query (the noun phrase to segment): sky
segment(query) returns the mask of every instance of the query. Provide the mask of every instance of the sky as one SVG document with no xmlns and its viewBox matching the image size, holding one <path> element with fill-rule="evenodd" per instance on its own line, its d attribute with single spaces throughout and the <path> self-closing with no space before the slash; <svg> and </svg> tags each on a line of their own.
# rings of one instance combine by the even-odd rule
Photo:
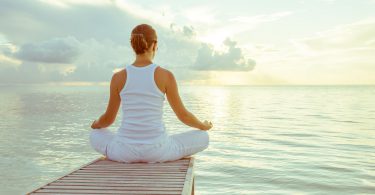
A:
<svg viewBox="0 0 375 195">
<path fill-rule="evenodd" d="M 135 57 L 129 42 L 130 32 L 136 25 L 144 23 L 151 24 L 158 33 L 158 52 L 153 62 L 173 72 L 179 83 L 223 85 L 352 85 L 375 84 L 375 0 L 274 0 L 192 1 L 107 0 L 0 0 L 0 83 L 108 83 L 113 73 L 132 63 Z"/>
</svg>

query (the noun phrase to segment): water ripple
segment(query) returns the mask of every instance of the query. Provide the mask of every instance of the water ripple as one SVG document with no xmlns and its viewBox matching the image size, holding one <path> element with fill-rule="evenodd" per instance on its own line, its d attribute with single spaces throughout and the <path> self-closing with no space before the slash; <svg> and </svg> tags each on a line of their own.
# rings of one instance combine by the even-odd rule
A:
<svg viewBox="0 0 375 195">
<path fill-rule="evenodd" d="M 374 121 L 375 105 L 373 100 L 375 87 L 260 87 L 182 86 L 180 92 L 186 106 L 201 119 L 211 119 L 214 124 L 213 130 L 209 132 L 211 141 L 208 149 L 196 155 L 195 182 L 196 193 L 206 195 L 215 194 L 373 194 L 375 190 L 375 125 Z M 41 86 L 29 87 L 0 88 L 0 133 L 1 147 L 0 176 L 8 179 L 0 182 L 3 187 L 0 194 L 23 194 L 41 184 L 64 174 L 82 164 L 99 156 L 96 152 L 91 149 L 88 142 L 89 124 L 105 110 L 108 96 L 108 87 L 96 86 L 69 87 L 65 86 Z M 164 119 L 170 135 L 192 129 L 178 122 L 173 111 L 166 102 Z M 114 131 L 119 124 L 118 119 L 112 127 Z"/>
</svg>

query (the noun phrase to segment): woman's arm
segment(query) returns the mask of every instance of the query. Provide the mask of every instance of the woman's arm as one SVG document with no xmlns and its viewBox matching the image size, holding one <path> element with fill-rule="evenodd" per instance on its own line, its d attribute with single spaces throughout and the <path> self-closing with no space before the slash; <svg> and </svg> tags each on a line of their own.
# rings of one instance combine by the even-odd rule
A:
<svg viewBox="0 0 375 195">
<path fill-rule="evenodd" d="M 171 106 L 171 107 L 180 121 L 189 126 L 197 128 L 201 130 L 208 130 L 212 127 L 212 123 L 208 121 L 201 122 L 201 121 L 185 108 L 180 97 L 178 92 L 178 88 L 176 80 L 173 74 L 169 71 L 167 71 L 168 73 L 168 77 L 166 87 L 166 93 L 168 101 Z"/>
<path fill-rule="evenodd" d="M 110 85 L 110 95 L 108 105 L 106 111 L 103 115 L 101 115 L 99 119 L 94 121 L 90 127 L 94 129 L 105 128 L 109 126 L 115 121 L 119 108 L 121 101 L 121 99 L 119 93 L 119 87 L 118 89 L 119 84 L 118 80 L 119 78 L 119 74 L 115 73 L 112 77 Z"/>
</svg>

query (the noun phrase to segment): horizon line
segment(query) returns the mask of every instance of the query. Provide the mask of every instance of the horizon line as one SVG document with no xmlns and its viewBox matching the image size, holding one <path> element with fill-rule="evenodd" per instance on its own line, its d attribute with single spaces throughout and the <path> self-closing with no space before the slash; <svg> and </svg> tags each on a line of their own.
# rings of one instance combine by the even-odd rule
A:
<svg viewBox="0 0 375 195">
<path fill-rule="evenodd" d="M 278 84 L 272 83 L 274 84 L 223 84 L 201 83 L 181 82 L 177 84 L 183 86 L 217 86 L 238 87 L 265 86 L 375 86 L 375 84 L 288 84 L 282 83 Z M 40 82 L 26 83 L 28 82 L 22 83 L 24 82 L 16 83 L 0 83 L 0 86 L 12 86 L 33 85 L 40 85 L 61 86 L 109 86 L 110 82 L 88 81 L 79 81 L 75 82 Z"/>
</svg>

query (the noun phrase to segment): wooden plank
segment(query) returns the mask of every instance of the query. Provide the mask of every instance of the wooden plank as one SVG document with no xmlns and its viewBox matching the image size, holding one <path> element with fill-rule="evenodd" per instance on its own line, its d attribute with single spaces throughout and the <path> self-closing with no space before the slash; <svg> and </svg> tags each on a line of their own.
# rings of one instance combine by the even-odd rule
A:
<svg viewBox="0 0 375 195">
<path fill-rule="evenodd" d="M 79 172 L 75 172 L 67 176 L 88 176 L 92 175 L 94 177 L 108 176 L 121 177 L 127 177 L 142 176 L 159 176 L 157 175 L 168 177 L 175 177 L 173 176 L 180 177 L 184 177 L 186 173 L 176 173 L 172 174 L 168 173 L 161 173 L 163 172 L 157 173 L 150 173 L 150 174 L 138 172 L 112 173 L 109 174 L 104 172 L 100 173 L 89 173 Z"/>
<path fill-rule="evenodd" d="M 72 192 L 65 193 L 44 192 L 36 192 L 32 194 L 35 195 L 96 195 L 105 194 L 99 192 L 99 193 L 79 192 L 72 193 Z M 160 192 L 156 193 L 151 193 L 139 191 L 140 192 L 133 191 L 129 192 L 122 192 L 117 194 L 127 195 L 161 195 L 165 194 L 180 195 L 180 193 L 164 193 Z M 115 194 L 117 193 L 107 193 L 110 194 Z"/>
<path fill-rule="evenodd" d="M 102 169 L 117 169 L 134 170 L 155 170 L 159 169 L 163 170 L 176 169 L 187 169 L 188 165 L 187 163 L 186 165 L 182 166 L 146 166 L 142 167 L 138 166 L 121 166 L 117 165 L 105 166 L 90 166 L 83 168 L 86 169 L 95 169 L 93 170 Z"/>
<path fill-rule="evenodd" d="M 149 164 L 145 163 L 138 163 L 140 164 L 134 163 L 130 164 L 124 163 L 119 163 L 107 161 L 100 161 L 100 164 L 99 162 L 92 165 L 103 166 L 109 166 L 113 165 L 124 166 L 156 166 L 182 166 L 188 164 L 189 164 L 188 160 L 187 162 L 173 163 L 153 163 Z"/>
<path fill-rule="evenodd" d="M 181 194 L 184 195 L 190 195 L 194 192 L 192 192 L 193 188 L 194 170 L 194 164 L 195 158 L 196 157 L 192 156 L 189 163 L 188 169 L 186 175 L 184 186 Z"/>
<path fill-rule="evenodd" d="M 152 168 L 139 168 L 117 167 L 101 167 L 99 168 L 84 168 L 80 170 L 85 171 L 85 170 L 92 171 L 105 171 L 109 170 L 114 171 L 179 171 L 183 172 L 187 171 L 187 168 L 173 167 L 163 168 L 158 167 Z M 187 167 L 189 165 L 185 166 Z"/>
<path fill-rule="evenodd" d="M 79 170 L 84 170 L 101 171 L 111 170 L 116 171 L 153 171 L 186 171 L 187 169 L 188 168 L 182 167 L 169 167 L 165 168 L 161 167 L 145 168 L 137 168 L 119 167 L 87 167 L 86 169 L 86 167 Z"/>
<path fill-rule="evenodd" d="M 93 177 L 98 176 L 108 176 L 106 175 L 115 176 L 130 176 L 136 175 L 153 176 L 157 175 L 164 176 L 180 176 L 184 177 L 186 174 L 186 172 L 184 173 L 179 172 L 175 173 L 162 172 L 156 173 L 151 173 L 133 172 L 102 172 L 98 173 L 88 172 L 75 172 L 71 174 L 74 175 L 92 175 Z"/>
<path fill-rule="evenodd" d="M 67 174 L 66 175 L 70 175 L 69 174 L 74 172 L 80 169 L 81 169 L 81 168 L 94 163 L 99 161 L 105 159 L 105 157 L 100 157 L 98 158 L 93 160 L 73 170 Z M 40 187 L 29 193 L 27 194 L 30 194 L 42 188 L 42 187 L 47 185 L 55 181 L 60 179 L 65 176 L 65 175 L 63 176 L 59 177 L 48 182 Z"/>
<path fill-rule="evenodd" d="M 109 161 L 108 160 L 104 161 L 101 161 L 95 164 L 100 165 L 128 165 L 145 166 L 161 166 L 178 165 L 184 165 L 189 164 L 189 162 L 188 160 L 184 161 L 171 162 L 159 163 L 127 163 L 121 163 L 113 161 Z"/>
<path fill-rule="evenodd" d="M 54 193 L 55 195 L 58 194 L 84 194 L 88 193 L 95 194 L 158 194 L 162 195 L 173 194 L 177 195 L 181 194 L 181 192 L 173 191 L 144 191 L 140 189 L 135 191 L 131 191 L 115 190 L 107 190 L 103 191 L 93 190 L 64 190 L 64 191 L 53 189 L 43 189 L 37 192 L 44 193 Z"/>
<path fill-rule="evenodd" d="M 111 187 L 109 186 L 120 187 L 126 186 L 129 187 L 143 187 L 141 186 L 148 187 L 179 187 L 179 188 L 183 187 L 183 183 L 170 183 L 172 182 L 166 183 L 131 183 L 125 182 L 119 183 L 121 182 L 116 183 L 112 182 L 108 183 L 98 182 L 54 182 L 47 186 L 106 186 Z"/>
<path fill-rule="evenodd" d="M 185 179 L 186 178 L 119 178 L 121 179 L 113 178 L 115 179 L 109 178 L 82 178 L 84 179 L 76 178 L 65 177 L 56 181 L 72 181 L 70 180 L 77 181 L 98 181 L 102 182 L 111 181 L 135 181 L 154 182 L 159 182 L 157 181 L 166 182 L 180 182 L 184 183 Z"/>
<path fill-rule="evenodd" d="M 152 180 L 161 179 L 185 179 L 185 176 L 171 176 L 155 175 L 149 176 L 151 175 L 141 175 L 123 176 L 112 176 L 108 175 L 100 176 L 94 176 L 96 177 L 85 175 L 70 175 L 66 177 L 77 179 L 87 179 L 91 178 L 98 179 L 110 179 L 117 180 L 134 179 L 138 178 L 143 179 L 154 179 Z"/>
<path fill-rule="evenodd" d="M 36 192 L 32 194 L 35 195 L 56 195 L 56 193 L 51 193 L 43 192 L 39 193 L 41 192 Z M 79 193 L 76 193 L 73 195 L 99 195 L 97 194 L 84 193 L 86 194 Z M 61 192 L 60 194 L 62 194 Z"/>
<path fill-rule="evenodd" d="M 171 192 L 165 193 L 161 192 L 153 193 L 141 191 L 132 191 L 128 192 L 112 193 L 106 193 L 96 192 L 98 193 L 92 192 L 58 192 L 60 193 L 52 192 L 36 192 L 32 194 L 35 195 L 96 195 L 105 194 L 109 195 L 109 194 L 113 195 L 114 194 L 131 195 L 165 195 L 169 194 L 174 195 L 179 195 L 182 193 L 178 192 Z"/>
<path fill-rule="evenodd" d="M 98 174 L 106 173 L 109 174 L 132 174 L 136 173 L 149 174 L 184 174 L 187 172 L 185 171 L 177 171 L 167 170 L 163 171 L 157 170 L 143 171 L 145 170 L 140 171 L 128 170 L 114 170 L 116 171 L 110 170 L 80 170 L 73 173 L 78 174 L 93 174 L 91 173 Z"/>
<path fill-rule="evenodd" d="M 88 167 L 121 167 L 138 168 L 144 168 L 165 167 L 185 167 L 189 165 L 189 163 L 185 163 L 183 164 L 174 164 L 166 165 L 162 164 L 158 165 L 140 165 L 134 164 L 135 165 L 130 165 L 122 164 L 124 165 L 118 164 L 94 164 Z"/>
<path fill-rule="evenodd" d="M 93 178 L 91 177 L 100 178 L 98 177 L 107 178 L 112 178 L 110 177 L 117 178 L 132 178 L 136 177 L 149 178 L 147 177 L 152 178 L 158 177 L 163 178 L 185 178 L 185 175 L 151 175 L 133 175 L 130 174 L 126 175 L 103 175 L 99 174 L 95 175 L 89 174 L 71 174 L 66 177 L 88 177 Z"/>
<path fill-rule="evenodd" d="M 138 180 L 157 181 L 158 179 L 163 180 L 176 180 L 174 181 L 183 180 L 184 182 L 185 178 L 179 177 L 175 178 L 169 177 L 139 177 L 135 176 L 121 177 L 94 177 L 85 177 L 73 176 L 69 175 L 59 180 L 75 180 L 79 179 L 84 180 L 118 180 L 122 181 L 133 180 Z"/>
<path fill-rule="evenodd" d="M 147 170 L 141 169 L 142 170 L 126 169 L 82 169 L 76 172 L 78 172 L 111 172 L 170 172 L 168 173 L 175 172 L 179 173 L 184 172 L 188 171 L 186 170 L 188 169 L 183 170 L 177 169 L 151 169 Z"/>
<path fill-rule="evenodd" d="M 54 183 L 93 183 L 112 184 L 125 184 L 123 185 L 130 184 L 145 184 L 143 183 L 152 184 L 161 184 L 166 185 L 170 184 L 183 185 L 185 182 L 185 180 L 161 180 L 137 180 L 99 180 L 101 179 L 95 180 L 97 179 L 85 180 L 73 179 L 69 180 L 63 179 L 65 180 L 60 179 L 60 180 L 53 182 Z M 51 184 L 49 185 L 52 185 L 52 183 Z"/>
<path fill-rule="evenodd" d="M 101 191 L 112 190 L 134 191 L 135 190 L 150 191 L 179 191 L 180 187 L 152 187 L 142 186 L 142 188 L 141 188 L 137 186 L 112 186 L 74 186 L 54 185 L 47 185 L 49 186 L 45 186 L 41 189 L 60 189 L 63 191 L 68 189 L 69 190 L 97 190 Z"/>
<path fill-rule="evenodd" d="M 72 193 L 72 192 L 65 193 L 44 192 L 36 192 L 32 194 L 35 195 L 97 195 L 104 194 L 99 192 L 99 193 L 79 192 Z M 133 191 L 129 192 L 122 192 L 117 194 L 127 195 L 161 195 L 165 194 L 180 195 L 180 193 L 162 193 L 164 192 L 153 193 L 138 191 Z M 106 193 L 109 194 L 115 194 L 117 193 Z"/>
<path fill-rule="evenodd" d="M 100 162 L 93 164 L 92 165 L 92 166 L 96 165 L 97 166 L 116 166 L 114 165 L 121 166 L 140 166 L 138 167 L 147 166 L 182 166 L 190 163 L 187 161 L 188 162 L 172 163 L 153 163 L 149 164 L 145 163 L 138 163 L 140 164 L 134 163 L 130 164 L 124 163 L 119 163 L 107 161 L 100 161 Z"/>
<path fill-rule="evenodd" d="M 152 173 L 159 174 L 157 173 L 168 174 L 184 174 L 187 172 L 187 168 L 186 170 L 80 170 L 74 173 L 77 173 L 113 173 L 123 174 L 130 173 L 128 174 L 137 173 L 145 173 L 143 172 L 154 174 Z"/>
<path fill-rule="evenodd" d="M 56 195 L 56 193 L 48 193 L 44 192 L 40 193 L 39 192 L 35 192 L 35 193 L 32 194 L 35 195 Z M 98 195 L 98 194 L 84 193 L 85 194 L 80 193 L 76 193 L 73 195 Z M 60 193 L 58 194 L 63 194 L 61 193 Z M 69 194 L 72 195 L 72 193 Z"/>
<path fill-rule="evenodd" d="M 91 165 L 88 167 L 121 167 L 138 168 L 147 168 L 151 167 L 149 168 L 160 167 L 184 167 L 188 166 L 188 163 L 184 163 L 186 164 L 178 164 L 162 165 L 129 165 L 113 164 L 106 164 L 102 165 L 96 164 Z"/>
<path fill-rule="evenodd" d="M 137 173 L 141 172 L 154 173 L 174 173 L 178 174 L 185 173 L 187 172 L 187 168 L 186 170 L 104 170 L 106 169 L 100 170 L 89 170 L 85 169 L 87 170 L 80 170 L 75 172 L 78 173 Z"/>
<path fill-rule="evenodd" d="M 114 194 L 190 194 L 194 188 L 194 177 L 193 173 L 194 163 L 194 157 L 190 156 L 179 160 L 160 163 L 121 163 L 107 160 L 103 157 L 94 160 L 70 172 L 70 173 L 48 183 L 29 193 L 30 194 L 44 194 L 42 195 L 54 194 Z"/>
<path fill-rule="evenodd" d="M 162 170 L 171 169 L 187 169 L 188 165 L 189 164 L 182 166 L 168 166 L 151 167 L 153 166 L 145 167 L 139 167 L 121 166 L 117 166 L 113 165 L 109 166 L 92 166 L 85 168 L 88 169 L 132 169 L 147 170 L 164 169 Z"/>
<path fill-rule="evenodd" d="M 137 171 L 129 171 L 127 170 L 123 171 L 119 171 L 103 170 L 99 171 L 91 170 L 80 170 L 73 173 L 88 173 L 86 174 L 93 173 L 99 173 L 97 174 L 106 173 L 112 173 L 116 174 L 117 173 L 122 174 L 127 173 L 131 174 L 138 173 L 152 173 L 169 174 L 173 173 L 177 174 L 186 173 L 186 171 L 175 171 L 169 170 L 171 171 L 165 170 L 166 171 L 162 170 L 157 171 L 153 170 L 148 171 L 143 170 Z"/>
</svg>

